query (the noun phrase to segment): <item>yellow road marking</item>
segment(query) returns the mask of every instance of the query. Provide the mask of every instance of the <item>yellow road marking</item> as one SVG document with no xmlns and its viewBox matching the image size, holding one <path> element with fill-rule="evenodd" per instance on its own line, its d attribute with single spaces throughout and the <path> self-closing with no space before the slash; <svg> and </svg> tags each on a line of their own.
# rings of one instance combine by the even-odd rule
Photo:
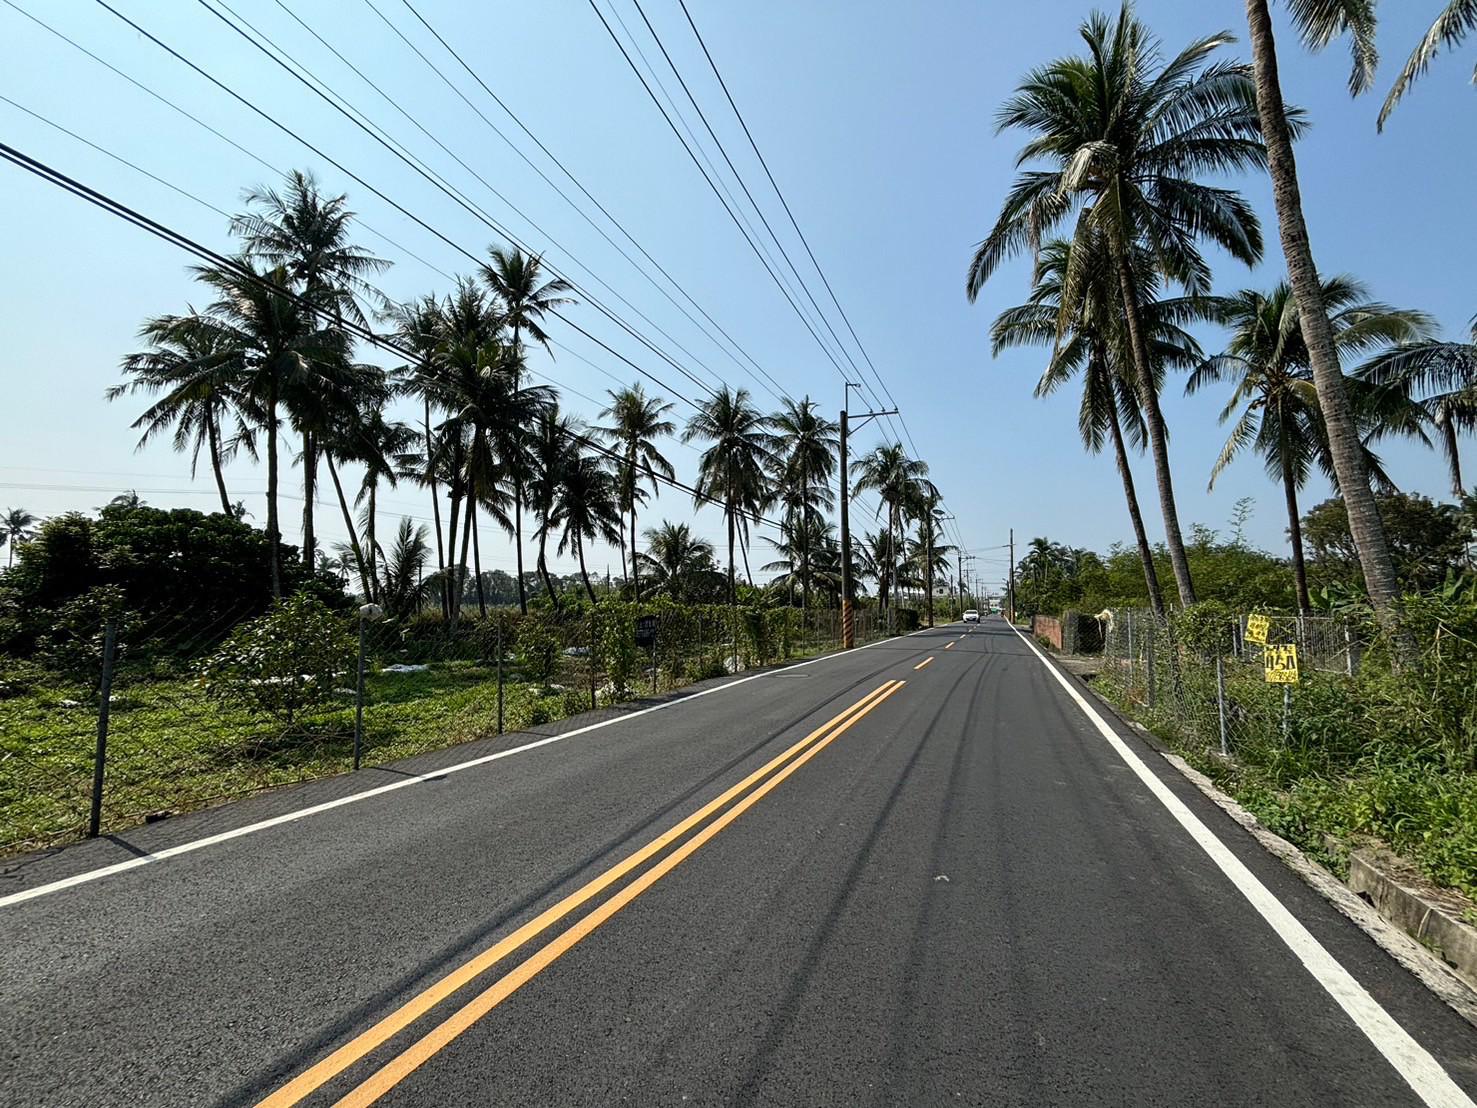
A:
<svg viewBox="0 0 1477 1108">
<path fill-rule="evenodd" d="M 555 923 L 675 841 L 838 724 L 863 713 L 902 684 L 889 682 L 878 687 L 667 831 L 592 880 L 416 996 L 260 1102 L 256 1108 L 285 1108 L 296 1104 Z"/>
<path fill-rule="evenodd" d="M 375 1102 L 516 991 L 667 874 L 906 683 L 896 680 L 839 726 L 657 864 L 533 954 L 337 1102 L 335 1108 L 363 1108 Z"/>
<path fill-rule="evenodd" d="M 934 660 L 934 656 L 930 656 L 913 667 L 915 671 L 920 670 L 929 664 Z"/>
<path fill-rule="evenodd" d="M 956 643 L 950 642 L 945 645 L 944 649 L 952 649 Z"/>
</svg>

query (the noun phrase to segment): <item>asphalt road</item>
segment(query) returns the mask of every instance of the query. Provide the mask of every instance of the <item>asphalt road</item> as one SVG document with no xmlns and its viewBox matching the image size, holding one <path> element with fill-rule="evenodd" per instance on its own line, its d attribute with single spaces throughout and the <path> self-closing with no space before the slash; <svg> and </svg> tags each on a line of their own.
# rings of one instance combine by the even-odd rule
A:
<svg viewBox="0 0 1477 1108">
<path fill-rule="evenodd" d="M 1125 730 L 1109 740 L 1024 640 L 996 619 L 971 630 L 955 625 L 761 676 L 459 771 L 456 765 L 528 742 L 522 735 L 186 817 L 10 866 L 0 872 L 0 1104 L 12 1106 L 337 1104 L 438 1105 L 1464 1105 L 1477 1094 L 1477 1034 Z M 97 870 L 397 781 L 409 785 L 89 880 Z"/>
</svg>

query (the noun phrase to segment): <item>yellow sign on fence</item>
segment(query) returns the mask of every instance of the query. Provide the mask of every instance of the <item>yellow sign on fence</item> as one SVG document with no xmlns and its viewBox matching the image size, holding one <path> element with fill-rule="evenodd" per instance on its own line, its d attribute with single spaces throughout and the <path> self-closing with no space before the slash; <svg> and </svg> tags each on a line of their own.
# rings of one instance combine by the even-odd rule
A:
<svg viewBox="0 0 1477 1108">
<path fill-rule="evenodd" d="M 1245 637 L 1248 642 L 1263 645 L 1267 644 L 1270 627 L 1270 621 L 1268 616 L 1254 614 L 1247 617 Z"/>
<path fill-rule="evenodd" d="M 1295 644 L 1278 645 L 1272 644 L 1264 647 L 1264 655 L 1265 678 L 1268 683 L 1298 684 L 1300 679 L 1297 649 Z"/>
</svg>

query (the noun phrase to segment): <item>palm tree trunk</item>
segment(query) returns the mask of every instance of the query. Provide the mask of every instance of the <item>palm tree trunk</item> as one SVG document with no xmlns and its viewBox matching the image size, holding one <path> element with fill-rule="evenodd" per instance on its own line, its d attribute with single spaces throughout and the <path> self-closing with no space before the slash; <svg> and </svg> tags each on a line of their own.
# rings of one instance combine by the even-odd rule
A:
<svg viewBox="0 0 1477 1108">
<path fill-rule="evenodd" d="M 311 570 L 315 563 L 314 505 L 316 480 L 317 442 L 311 432 L 304 431 L 303 436 L 303 484 L 304 490 L 303 519 L 303 545 L 302 556 L 304 566 Z"/>
<path fill-rule="evenodd" d="M 277 499 L 278 487 L 277 408 L 275 382 L 269 387 L 267 405 L 267 510 L 266 529 L 271 585 L 274 598 L 280 599 L 282 594 L 279 558 L 280 534 Z"/>
<path fill-rule="evenodd" d="M 547 564 L 546 552 L 547 538 L 547 527 L 541 527 L 539 534 L 539 551 L 537 561 L 537 568 L 553 607 L 556 612 L 560 611 L 560 605 Z"/>
<path fill-rule="evenodd" d="M 631 536 L 631 564 L 630 568 L 633 591 L 633 599 L 639 603 L 640 599 L 639 571 L 637 556 L 637 515 L 634 492 L 630 498 Z"/>
<path fill-rule="evenodd" d="M 472 537 L 473 567 L 476 584 L 476 589 L 479 612 L 479 616 L 485 621 L 487 614 L 487 607 L 480 561 L 480 540 L 479 531 L 475 523 L 475 500 L 469 502 L 468 512 L 469 518 L 472 522 Z"/>
<path fill-rule="evenodd" d="M 1466 493 L 1462 478 L 1457 431 L 1455 423 L 1449 412 L 1440 420 L 1440 428 L 1442 447 L 1448 465 L 1451 482 L 1451 490 L 1454 497 L 1459 503 Z"/>
<path fill-rule="evenodd" d="M 450 483 L 449 494 L 450 501 L 448 538 L 447 545 L 449 560 L 446 585 L 447 621 L 454 622 L 460 609 L 461 591 L 461 564 L 456 563 L 457 538 L 460 519 L 460 508 L 463 495 L 459 477 L 453 476 Z"/>
<path fill-rule="evenodd" d="M 753 586 L 752 576 L 747 556 L 747 540 L 742 536 L 740 536 L 739 547 L 745 569 L 746 576 L 746 580 L 752 590 Z"/>
<path fill-rule="evenodd" d="M 340 507 L 343 520 L 347 530 L 350 545 L 360 579 L 362 592 L 366 602 L 372 598 L 372 591 L 363 552 L 332 454 L 325 451 L 327 465 Z"/>
<path fill-rule="evenodd" d="M 377 478 L 371 478 L 368 497 L 366 520 L 367 560 L 372 597 L 375 602 L 379 601 L 381 592 L 380 588 L 378 546 L 376 532 L 377 498 Z"/>
<path fill-rule="evenodd" d="M 591 603 L 596 604 L 596 598 L 588 576 L 582 542 L 576 537 L 574 544 L 578 558 L 581 576 Z"/>
<path fill-rule="evenodd" d="M 521 479 L 515 482 L 515 542 L 517 579 L 520 610 L 523 615 L 527 615 L 528 606 L 524 576 L 523 545 L 522 539 L 523 503 L 523 488 Z"/>
<path fill-rule="evenodd" d="M 731 505 L 727 511 L 728 564 L 729 590 L 729 596 L 730 606 L 736 606 L 735 552 L 735 528 L 734 513 Z"/>
<path fill-rule="evenodd" d="M 213 412 L 207 419 L 207 441 L 211 467 L 221 501 L 223 513 L 229 517 L 233 514 L 224 480 L 220 452 L 220 432 L 216 417 Z"/>
<path fill-rule="evenodd" d="M 1298 508 L 1296 483 L 1290 466 L 1285 460 L 1282 467 L 1282 479 L 1288 518 L 1297 601 L 1299 612 L 1304 615 L 1311 613 L 1311 602 L 1307 582 L 1303 542 Z"/>
<path fill-rule="evenodd" d="M 464 516 L 459 567 L 463 569 L 468 565 L 469 552 L 472 530 L 474 500 L 470 487 L 466 495 L 467 509 Z M 464 577 L 458 576 L 453 614 L 453 626 L 459 620 L 464 594 Z"/>
<path fill-rule="evenodd" d="M 430 401 L 427 397 L 424 402 L 424 434 L 426 465 L 426 479 L 432 500 L 438 572 L 440 576 L 443 619 L 449 617 L 449 595 L 443 539 L 438 486 L 434 477 L 433 444 L 430 421 Z"/>
<path fill-rule="evenodd" d="M 1134 285 L 1123 243 L 1118 243 L 1115 248 L 1120 288 L 1133 356 L 1139 394 L 1149 432 L 1151 454 L 1154 464 L 1168 549 L 1181 603 L 1187 606 L 1196 603 L 1196 596 L 1180 529 L 1174 496 L 1164 423 L 1145 337 Z"/>
<path fill-rule="evenodd" d="M 1301 330 L 1309 353 L 1316 390 L 1328 438 L 1330 452 L 1372 605 L 1383 623 L 1409 648 L 1399 630 L 1395 604 L 1399 590 L 1381 517 L 1371 489 L 1361 442 L 1337 355 L 1303 213 L 1291 137 L 1282 96 L 1274 36 L 1267 0 L 1247 0 L 1246 6 L 1255 74 L 1257 103 L 1289 280 L 1298 308 Z"/>
<path fill-rule="evenodd" d="M 1110 425 L 1117 464 L 1123 484 L 1125 496 L 1143 568 L 1146 586 L 1151 606 L 1155 616 L 1162 619 L 1165 614 L 1164 599 L 1142 517 L 1116 406 L 1110 402 L 1109 409 Z"/>
</svg>

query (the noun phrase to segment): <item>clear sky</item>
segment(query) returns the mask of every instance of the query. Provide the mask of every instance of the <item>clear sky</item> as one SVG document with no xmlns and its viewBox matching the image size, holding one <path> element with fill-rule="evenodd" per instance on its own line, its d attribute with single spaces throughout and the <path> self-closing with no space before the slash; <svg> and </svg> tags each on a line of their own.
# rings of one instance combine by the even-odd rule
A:
<svg viewBox="0 0 1477 1108">
<path fill-rule="evenodd" d="M 1040 352 L 990 357 L 987 330 L 995 311 L 1026 296 L 1026 263 L 1007 266 L 973 307 L 963 297 L 963 270 L 1010 183 L 1019 137 L 994 135 L 993 113 L 1029 67 L 1075 49 L 1085 0 L 900 4 L 891 0 L 724 3 L 690 0 L 689 6 L 809 241 L 989 580 L 1003 577 L 1006 530 L 1100 549 L 1131 537 L 1111 456 L 1088 457 L 1075 440 L 1075 396 L 1033 400 Z M 135 453 L 137 401 L 103 402 L 143 318 L 203 302 L 178 251 L 5 164 L 0 184 L 0 503 L 45 514 L 100 505 L 117 489 L 138 488 L 153 505 L 212 507 L 213 485 L 161 442 Z M 586 0 L 528 3 L 416 0 L 417 7 L 521 119 L 733 339 L 789 391 L 839 410 L 843 377 L 777 290 L 626 65 Z M 1432 312 L 1448 337 L 1460 337 L 1477 307 L 1477 233 L 1471 200 L 1477 157 L 1477 94 L 1468 82 L 1472 57 L 1442 57 L 1377 136 L 1378 96 L 1349 100 L 1346 50 L 1311 59 L 1296 46 L 1278 11 L 1286 91 L 1315 124 L 1298 149 L 1306 210 L 1321 267 L 1362 277 L 1379 299 Z M 379 283 L 395 298 L 444 290 L 468 260 L 137 34 L 93 0 L 2 0 L 0 24 L 9 59 L 0 93 L 226 212 L 238 211 L 243 187 L 273 179 L 271 170 L 162 105 L 18 13 L 24 8 L 277 167 L 307 167 L 398 247 L 365 233 L 362 241 L 396 263 Z M 400 41 L 363 0 L 232 0 L 228 4 L 511 229 L 701 377 L 746 385 L 769 407 L 777 399 L 744 371 L 747 364 L 693 325 Z M 193 0 L 110 0 L 113 5 L 476 255 L 497 236 L 316 98 Z M 1239 496 L 1257 500 L 1249 538 L 1275 552 L 1286 549 L 1280 495 L 1252 457 L 1236 463 L 1207 495 L 1204 485 L 1225 433 L 1216 423 L 1224 395 L 1183 396 L 1175 379 L 1165 400 L 1182 518 L 1222 528 Z M 0 101 L 5 141 L 221 250 L 229 248 L 225 218 Z M 818 299 L 829 305 L 673 0 L 643 0 L 643 7 Z M 565 387 L 568 408 L 594 418 L 606 389 L 637 375 L 594 343 L 556 324 L 560 348 L 534 366 Z M 401 0 L 373 3 L 464 90 L 466 97 L 620 242 L 621 238 L 416 22 Z M 1221 27 L 1245 34 L 1241 0 L 1144 0 L 1137 8 L 1170 48 Z M 1436 0 L 1382 5 L 1380 92 L 1437 9 Z M 1264 220 L 1269 256 L 1254 274 L 1223 260 L 1215 272 L 1219 290 L 1274 283 L 1283 273 L 1268 184 L 1241 182 Z M 1447 484 L 1437 456 L 1416 445 L 1390 444 L 1383 453 L 1399 485 L 1441 497 Z M 699 390 L 587 305 L 572 315 L 620 352 L 693 397 Z M 289 7 L 499 193 L 497 198 L 288 16 Z M 630 0 L 612 3 L 674 95 L 682 95 Z M 238 462 L 227 480 L 261 523 L 264 471 Z M 382 493 L 383 512 L 430 516 L 426 496 L 406 487 Z M 512 550 L 489 529 L 482 540 L 484 568 L 512 568 Z M 667 489 L 646 517 L 693 518 L 687 498 Z M 722 516 L 712 507 L 696 512 L 697 530 L 721 544 Z M 1147 463 L 1136 463 L 1152 533 L 1160 534 Z M 669 452 L 682 478 L 692 477 L 697 453 L 675 442 Z M 328 542 L 344 536 L 330 501 L 318 513 Z M 869 427 L 856 436 L 861 451 L 887 431 Z M 283 500 L 290 540 L 301 504 Z M 591 567 L 619 563 L 614 552 L 598 551 Z M 1328 495 L 1315 480 L 1305 504 Z"/>
</svg>

